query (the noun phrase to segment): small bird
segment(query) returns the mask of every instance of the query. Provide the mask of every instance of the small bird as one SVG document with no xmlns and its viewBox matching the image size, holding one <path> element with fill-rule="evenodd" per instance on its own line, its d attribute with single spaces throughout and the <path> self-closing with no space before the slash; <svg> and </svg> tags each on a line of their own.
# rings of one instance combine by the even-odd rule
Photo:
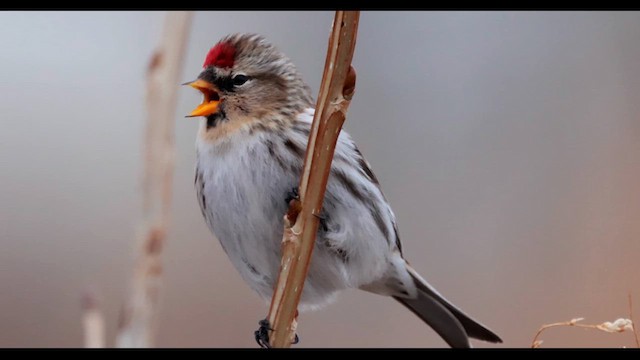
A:
<svg viewBox="0 0 640 360">
<path fill-rule="evenodd" d="M 280 267 L 284 215 L 299 183 L 314 110 L 311 92 L 291 60 L 258 34 L 232 34 L 223 38 L 208 51 L 198 79 L 187 84 L 203 93 L 203 102 L 190 113 L 189 117 L 202 117 L 196 141 L 196 157 L 195 186 L 200 207 L 208 227 L 217 238 L 236 269 L 251 288 L 267 301 L 271 298 Z M 393 298 L 412 311 L 430 326 L 452 347 L 470 347 L 469 337 L 491 342 L 502 342 L 496 334 L 468 316 L 448 301 L 411 267 L 404 258 L 395 217 L 370 166 L 348 133 L 343 130 L 339 136 L 328 182 L 315 246 L 300 303 L 300 310 L 314 310 L 332 302 L 341 290 L 356 288 Z"/>
</svg>

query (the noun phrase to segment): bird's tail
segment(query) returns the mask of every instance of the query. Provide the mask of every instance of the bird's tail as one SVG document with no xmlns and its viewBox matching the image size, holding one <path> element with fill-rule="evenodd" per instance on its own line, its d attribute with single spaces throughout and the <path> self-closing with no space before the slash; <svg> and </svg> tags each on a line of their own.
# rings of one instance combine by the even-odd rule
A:
<svg viewBox="0 0 640 360">
<path fill-rule="evenodd" d="M 472 319 L 448 301 L 431 286 L 412 268 L 407 263 L 407 269 L 416 285 L 418 290 L 418 297 L 412 299 L 395 296 L 393 297 L 413 312 L 431 327 L 453 348 L 467 348 L 471 346 L 469 342 L 469 337 L 494 343 L 498 343 L 502 342 L 499 336 L 478 322 Z"/>
</svg>

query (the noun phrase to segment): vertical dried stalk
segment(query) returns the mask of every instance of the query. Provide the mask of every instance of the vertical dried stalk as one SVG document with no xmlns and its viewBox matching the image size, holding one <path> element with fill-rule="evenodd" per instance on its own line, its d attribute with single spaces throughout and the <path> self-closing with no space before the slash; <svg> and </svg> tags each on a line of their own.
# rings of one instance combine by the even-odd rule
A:
<svg viewBox="0 0 640 360">
<path fill-rule="evenodd" d="M 311 258 L 318 226 L 318 218 L 321 210 L 336 143 L 355 89 L 355 72 L 351 64 L 356 40 L 359 15 L 359 11 L 337 11 L 334 18 L 323 76 L 306 153 L 305 163 L 299 189 L 301 204 L 293 204 L 285 218 L 285 227 L 283 236 L 281 268 L 269 311 L 268 319 L 273 329 L 270 334 L 270 346 L 280 348 L 290 346 L 295 330 L 293 324 Z"/>
<path fill-rule="evenodd" d="M 628 294 L 629 315 L 629 317 L 630 321 L 631 319 L 634 338 L 636 345 L 637 348 L 640 348 L 640 339 L 638 333 L 638 329 L 637 324 L 635 321 L 633 311 L 633 302 L 631 293 Z"/>
<path fill-rule="evenodd" d="M 104 317 L 93 294 L 86 294 L 82 300 L 82 307 L 83 313 L 82 320 L 84 335 L 84 340 L 85 348 L 104 348 L 106 340 L 105 331 L 105 322 Z"/>
<path fill-rule="evenodd" d="M 160 48 L 152 57 L 147 76 L 146 102 L 147 110 L 144 171 L 143 176 L 143 206 L 130 299 L 122 310 L 116 343 L 116 347 L 152 347 L 159 302 L 162 267 L 160 255 L 170 219 L 170 211 L 174 162 L 174 124 L 177 93 L 185 46 L 192 16 L 192 12 L 169 12 L 166 16 Z"/>
</svg>

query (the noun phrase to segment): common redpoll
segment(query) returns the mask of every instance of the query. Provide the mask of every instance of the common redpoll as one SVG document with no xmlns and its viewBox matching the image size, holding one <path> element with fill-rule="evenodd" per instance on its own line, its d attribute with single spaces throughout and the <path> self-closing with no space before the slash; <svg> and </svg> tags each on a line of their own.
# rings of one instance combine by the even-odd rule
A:
<svg viewBox="0 0 640 360">
<path fill-rule="evenodd" d="M 291 61 L 261 36 L 252 34 L 234 34 L 223 38 L 207 53 L 201 74 L 190 85 L 203 93 L 204 101 L 188 116 L 203 116 L 196 141 L 197 157 L 195 183 L 199 204 L 207 224 L 242 277 L 266 301 L 271 298 L 280 267 L 283 217 L 288 207 L 287 195 L 298 185 L 314 111 L 310 90 Z M 343 130 L 340 134 L 327 187 L 316 244 L 301 298 L 300 309 L 316 309 L 332 301 L 341 290 L 355 288 L 392 297 L 412 311 L 429 325 L 452 347 L 470 347 L 469 337 L 492 342 L 502 342 L 497 335 L 465 314 L 442 296 L 404 260 L 394 214 L 382 193 L 374 173 L 349 135 Z"/>
</svg>

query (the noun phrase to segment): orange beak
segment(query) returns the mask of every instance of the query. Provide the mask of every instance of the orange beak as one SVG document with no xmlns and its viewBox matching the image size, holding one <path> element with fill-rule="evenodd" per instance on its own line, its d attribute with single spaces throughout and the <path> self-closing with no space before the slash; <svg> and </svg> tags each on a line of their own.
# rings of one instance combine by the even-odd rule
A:
<svg viewBox="0 0 640 360">
<path fill-rule="evenodd" d="M 204 95 L 203 102 L 190 113 L 187 117 L 207 116 L 212 114 L 216 112 L 220 101 L 219 96 L 214 85 L 202 79 L 199 79 L 191 82 L 186 83 L 182 85 L 188 85 L 198 90 Z"/>
</svg>

